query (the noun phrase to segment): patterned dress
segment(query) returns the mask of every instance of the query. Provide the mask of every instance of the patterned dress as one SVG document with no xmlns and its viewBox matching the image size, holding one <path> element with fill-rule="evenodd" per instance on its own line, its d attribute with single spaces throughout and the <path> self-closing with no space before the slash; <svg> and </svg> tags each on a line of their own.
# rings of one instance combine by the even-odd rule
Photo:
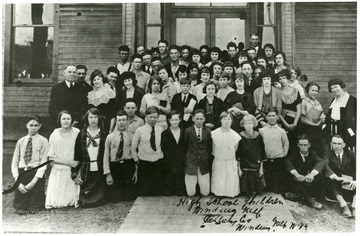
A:
<svg viewBox="0 0 360 236">
<path fill-rule="evenodd" d="M 71 178 L 71 167 L 66 165 L 54 164 L 53 163 L 47 186 L 45 206 L 47 209 L 54 208 L 60 208 L 64 207 L 73 206 L 78 207 L 79 196 L 80 192 L 80 186 L 75 184 L 75 183 Z M 59 129 L 55 129 L 50 136 L 49 141 L 50 145 L 49 152 L 48 156 L 52 156 L 56 155 L 56 159 L 57 158 L 69 161 L 70 160 L 74 160 L 75 143 L 79 130 L 75 128 L 72 128 L 71 135 L 68 137 L 64 137 L 60 134 Z"/>
</svg>

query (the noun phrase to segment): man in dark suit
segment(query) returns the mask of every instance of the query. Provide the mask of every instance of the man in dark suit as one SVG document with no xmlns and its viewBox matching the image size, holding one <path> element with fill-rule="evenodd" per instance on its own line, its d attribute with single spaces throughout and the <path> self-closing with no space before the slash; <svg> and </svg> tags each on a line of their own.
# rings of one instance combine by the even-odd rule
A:
<svg viewBox="0 0 360 236">
<path fill-rule="evenodd" d="M 181 118 L 180 127 L 184 128 L 185 129 L 189 127 L 194 123 L 189 115 L 193 112 L 193 107 L 188 107 L 190 102 L 193 99 L 196 103 L 197 101 L 196 96 L 193 96 L 195 95 L 189 93 L 189 91 L 191 87 L 191 82 L 190 80 L 185 78 L 185 79 L 180 80 L 180 85 L 182 92 L 174 95 L 172 101 L 171 106 L 171 110 L 176 110 L 180 112 L 181 114 Z"/>
<path fill-rule="evenodd" d="M 169 48 L 170 55 L 171 61 L 169 64 L 164 65 L 164 66 L 167 70 L 169 73 L 169 77 L 173 78 L 175 81 L 176 73 L 179 68 L 180 56 L 180 52 L 181 50 L 179 46 L 175 45 L 171 45 Z"/>
<path fill-rule="evenodd" d="M 185 161 L 185 182 L 187 194 L 189 196 L 194 196 L 196 193 L 196 185 L 199 185 L 201 195 L 206 196 L 210 193 L 210 174 L 212 163 L 212 142 L 211 133 L 210 129 L 204 126 L 205 118 L 205 111 L 201 109 L 194 110 L 193 116 L 194 126 L 189 127 L 185 131 L 185 146 L 186 150 Z"/>
<path fill-rule="evenodd" d="M 250 36 L 249 40 L 250 44 L 250 47 L 255 49 L 256 55 L 265 55 L 264 51 L 263 50 L 260 46 L 261 42 L 261 40 L 258 34 L 256 33 L 252 33 Z"/>
<path fill-rule="evenodd" d="M 326 162 L 326 185 L 330 191 L 331 197 L 336 199 L 339 203 L 342 209 L 342 213 L 346 218 L 355 217 L 355 209 L 356 187 L 356 159 L 355 154 L 351 151 L 345 148 L 346 145 L 342 136 L 338 135 L 334 135 L 331 140 L 331 144 L 332 150 L 325 153 L 324 158 Z M 350 210 L 345 199 L 348 198 L 352 203 L 351 207 L 352 213 Z"/>
<path fill-rule="evenodd" d="M 299 149 L 295 151 L 291 154 L 286 157 L 284 163 L 286 169 L 291 175 L 288 182 L 289 184 L 289 189 L 293 192 L 300 194 L 304 201 L 314 208 L 319 210 L 322 209 L 322 205 L 310 197 L 313 196 L 321 197 L 321 186 L 323 183 L 323 175 L 322 175 L 325 165 L 325 161 L 318 156 L 315 152 L 309 151 L 311 144 L 309 139 L 307 135 L 303 134 L 298 137 L 297 144 Z M 293 196 L 290 192 L 285 193 L 284 197 L 294 201 Z"/>
<path fill-rule="evenodd" d="M 59 111 L 66 110 L 70 112 L 72 116 L 73 124 L 75 125 L 80 122 L 88 107 L 87 98 L 87 94 L 86 90 L 81 87 L 78 83 L 75 83 L 76 77 L 76 66 L 72 65 L 68 65 L 65 69 L 63 73 L 65 80 L 62 82 L 57 84 L 52 88 L 50 98 L 49 107 L 49 111 L 50 117 L 55 125 Z"/>
</svg>

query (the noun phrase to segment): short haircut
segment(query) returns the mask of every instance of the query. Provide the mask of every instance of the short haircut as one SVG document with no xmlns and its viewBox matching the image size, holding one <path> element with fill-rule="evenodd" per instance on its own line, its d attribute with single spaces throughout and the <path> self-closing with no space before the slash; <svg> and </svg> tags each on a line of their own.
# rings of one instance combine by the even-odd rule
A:
<svg viewBox="0 0 360 236">
<path fill-rule="evenodd" d="M 301 75 L 301 71 L 299 67 L 294 65 L 289 68 L 290 70 L 293 69 L 297 74 L 297 76 L 300 76 Z"/>
<path fill-rule="evenodd" d="M 185 84 L 191 85 L 191 80 L 187 78 L 182 78 L 180 81 L 180 85 Z"/>
<path fill-rule="evenodd" d="M 273 79 L 273 74 L 271 70 L 267 69 L 263 70 L 259 75 L 259 79 L 262 81 L 263 78 L 270 77 L 272 81 Z"/>
<path fill-rule="evenodd" d="M 211 49 L 210 47 L 210 53 L 215 52 L 216 52 L 220 55 L 219 56 L 221 55 L 221 51 L 220 48 L 216 47 L 212 47 Z"/>
<path fill-rule="evenodd" d="M 243 51 L 239 53 L 239 57 L 246 57 L 248 60 L 248 56 L 246 52 L 247 51 Z"/>
<path fill-rule="evenodd" d="M 88 120 L 89 114 L 97 115 L 98 117 L 98 128 L 99 126 L 102 132 L 104 129 L 104 118 L 100 111 L 96 108 L 91 108 L 83 115 L 82 119 L 83 125 L 84 123 L 84 128 L 88 127 L 89 126 L 89 122 Z"/>
<path fill-rule="evenodd" d="M 130 48 L 126 45 L 123 45 L 118 48 L 120 54 L 121 51 L 125 51 L 130 52 Z"/>
<path fill-rule="evenodd" d="M 244 116 L 240 122 L 240 126 L 243 127 L 244 127 L 245 120 L 246 121 L 252 121 L 253 123 L 253 128 L 256 128 L 258 126 L 258 122 L 256 118 L 252 114 L 248 114 Z"/>
<path fill-rule="evenodd" d="M 37 123 L 42 124 L 41 118 L 39 116 L 35 115 L 27 117 L 27 123 L 28 123 L 33 120 L 39 122 Z"/>
<path fill-rule="evenodd" d="M 110 74 L 112 72 L 117 74 L 119 77 L 119 72 L 117 68 L 115 66 L 111 66 L 107 68 L 107 72 L 105 73 Z"/>
<path fill-rule="evenodd" d="M 228 51 L 230 47 L 234 47 L 236 51 L 237 47 L 237 45 L 233 42 L 229 42 L 226 47 Z"/>
<path fill-rule="evenodd" d="M 330 140 L 332 141 L 333 138 L 338 138 L 342 139 L 345 144 L 345 141 L 343 137 L 341 136 L 343 135 L 337 134 L 336 134 L 332 136 Z"/>
<path fill-rule="evenodd" d="M 84 69 L 86 73 L 88 69 L 85 65 L 77 65 L 76 67 L 77 71 L 79 69 Z"/>
<path fill-rule="evenodd" d="M 262 65 L 256 65 L 254 70 L 259 69 L 261 70 L 261 72 L 265 70 L 265 67 Z"/>
<path fill-rule="evenodd" d="M 152 57 L 151 60 L 151 62 L 158 61 L 162 62 L 161 61 L 161 58 L 159 57 Z"/>
<path fill-rule="evenodd" d="M 202 47 L 201 45 L 199 49 L 201 53 L 202 49 L 206 49 L 208 52 L 210 49 L 208 45 L 202 45 Z"/>
<path fill-rule="evenodd" d="M 180 111 L 176 110 L 173 110 L 167 115 L 167 119 L 170 120 L 171 119 L 173 115 L 178 115 L 179 117 L 179 119 L 181 119 L 181 115 L 182 116 Z"/>
<path fill-rule="evenodd" d="M 263 48 L 265 51 L 265 48 L 269 48 L 272 49 L 273 53 L 275 53 L 275 47 L 270 43 L 268 43 L 264 45 Z"/>
<path fill-rule="evenodd" d="M 158 46 L 161 42 L 162 43 L 166 44 L 167 47 L 169 44 L 167 40 L 162 39 L 158 41 Z"/>
<path fill-rule="evenodd" d="M 249 50 L 250 52 L 251 50 L 256 52 L 256 49 L 252 47 L 250 47 L 246 49 L 247 54 Z"/>
<path fill-rule="evenodd" d="M 159 114 L 159 109 L 155 106 L 151 106 L 147 107 L 147 108 L 145 112 L 145 115 L 148 115 L 156 113 Z"/>
<path fill-rule="evenodd" d="M 281 51 L 277 51 L 274 56 L 274 58 L 278 55 L 282 55 L 284 62 L 284 64 L 286 60 L 286 56 L 285 53 Z"/>
<path fill-rule="evenodd" d="M 127 113 L 123 110 L 119 110 L 116 114 L 116 118 L 118 116 L 126 116 L 128 119 L 128 117 Z"/>
<path fill-rule="evenodd" d="M 160 53 L 159 48 L 157 47 L 152 47 L 150 50 L 150 52 L 151 54 L 155 52 Z"/>
<path fill-rule="evenodd" d="M 317 90 L 320 91 L 320 86 L 315 82 L 310 82 L 306 85 L 305 89 L 306 93 L 310 93 L 309 92 L 310 87 L 315 86 L 319 89 Z"/>
<path fill-rule="evenodd" d="M 141 47 L 144 47 L 145 50 L 145 46 L 143 44 L 139 44 L 136 46 L 136 50 L 137 49 Z"/>
<path fill-rule="evenodd" d="M 186 49 L 187 50 L 188 50 L 191 55 L 192 51 L 192 50 L 190 46 L 186 45 L 182 45 L 181 48 L 181 52 Z"/>
<path fill-rule="evenodd" d="M 142 61 L 143 61 L 142 56 L 143 55 L 136 54 L 132 57 L 132 61 L 133 61 L 137 58 L 141 60 Z"/>
<path fill-rule="evenodd" d="M 211 74 L 210 68 L 206 66 L 203 66 L 200 70 L 200 74 L 204 73 L 208 73 Z"/>
<path fill-rule="evenodd" d="M 122 85 L 124 85 L 124 81 L 127 79 L 131 79 L 132 81 L 133 86 L 135 86 L 137 83 L 136 76 L 134 72 L 130 71 L 127 71 L 123 72 L 120 76 L 120 80 Z"/>
<path fill-rule="evenodd" d="M 220 77 L 221 78 L 226 78 L 230 81 L 231 80 L 231 76 L 227 73 L 223 71 L 222 70 Z"/>
<path fill-rule="evenodd" d="M 171 45 L 168 49 L 169 53 L 170 51 L 175 49 L 176 50 L 180 53 L 181 52 L 181 48 L 177 45 Z"/>
<path fill-rule="evenodd" d="M 157 75 L 153 76 L 152 76 L 149 81 L 148 85 L 148 89 L 149 93 L 152 93 L 152 84 L 154 81 L 155 79 L 160 85 L 160 92 L 162 92 L 163 84 L 161 78 Z"/>
<path fill-rule="evenodd" d="M 245 65 L 247 64 L 251 66 L 252 69 L 254 69 L 254 67 L 253 63 L 252 63 L 249 61 L 245 61 L 241 63 L 240 66 L 241 68 Z"/>
<path fill-rule="evenodd" d="M 215 93 L 219 92 L 218 91 L 217 85 L 212 81 L 208 81 L 210 82 L 207 82 L 203 88 L 203 93 L 206 94 L 206 91 L 207 87 L 213 85 L 215 88 Z"/>
<path fill-rule="evenodd" d="M 136 102 L 134 98 L 127 98 L 124 103 L 124 106 L 126 106 L 126 104 L 130 102 L 134 103 L 137 108 Z"/>
<path fill-rule="evenodd" d="M 220 114 L 219 118 L 220 122 L 222 118 L 227 117 L 229 116 L 233 122 L 233 117 L 229 112 L 225 111 L 224 111 Z"/>
<path fill-rule="evenodd" d="M 273 106 L 271 106 L 266 110 L 266 114 L 269 114 L 271 112 L 275 112 L 277 116 L 279 113 L 279 112 L 277 108 Z"/>
<path fill-rule="evenodd" d="M 62 127 L 61 126 L 61 122 L 60 121 L 63 114 L 67 114 L 70 115 L 71 119 L 72 122 L 73 120 L 72 116 L 70 112 L 66 110 L 63 110 L 59 112 L 57 116 L 57 122 L 58 126 Z"/>
<path fill-rule="evenodd" d="M 141 55 L 142 57 L 142 59 L 145 55 L 149 55 L 152 56 L 151 52 L 148 50 L 144 51 L 145 52 Z"/>
<path fill-rule="evenodd" d="M 162 71 L 160 70 L 165 70 L 167 73 L 169 78 L 170 76 L 171 78 L 171 71 L 165 66 L 163 65 L 158 68 L 158 72 Z"/>
<path fill-rule="evenodd" d="M 232 67 L 234 70 L 234 65 L 231 61 L 227 61 L 223 64 L 223 68 L 228 67 Z"/>
<path fill-rule="evenodd" d="M 331 91 L 332 93 L 331 88 L 333 85 L 338 85 L 342 88 L 346 87 L 346 84 L 343 82 L 344 81 L 338 78 L 332 78 L 328 83 L 328 89 L 331 94 Z"/>
<path fill-rule="evenodd" d="M 224 69 L 223 65 L 224 64 L 218 61 L 214 61 L 211 65 L 210 68 L 210 70 L 213 74 L 213 70 L 216 65 L 220 66 L 222 70 Z"/>
<path fill-rule="evenodd" d="M 253 32 L 253 33 L 250 34 L 250 38 L 251 36 L 255 36 L 259 37 L 258 33 Z"/>
<path fill-rule="evenodd" d="M 201 54 L 199 50 L 197 49 L 193 49 L 192 51 L 192 55 L 199 55 L 200 57 Z"/>
<path fill-rule="evenodd" d="M 258 57 L 257 55 L 256 61 L 257 63 L 259 59 L 261 59 L 265 60 L 265 61 L 268 66 L 268 60 L 266 56 L 264 55 L 259 55 Z"/>
<path fill-rule="evenodd" d="M 90 78 L 90 83 L 93 87 L 94 85 L 93 80 L 94 82 L 95 77 L 100 76 L 98 77 L 102 78 L 102 80 L 104 84 L 108 82 L 108 80 L 103 74 L 101 70 L 97 69 L 96 69 L 91 73 Z"/>
<path fill-rule="evenodd" d="M 179 78 L 179 76 L 178 76 L 180 72 L 183 73 L 187 73 L 187 76 L 189 76 L 189 73 L 187 67 L 184 65 L 179 65 L 178 69 L 175 74 L 175 77 Z"/>
<path fill-rule="evenodd" d="M 301 140 L 307 140 L 310 144 L 311 142 L 311 141 L 307 134 L 301 134 L 297 136 L 297 142 L 299 142 Z"/>
<path fill-rule="evenodd" d="M 190 74 L 190 70 L 194 69 L 195 67 L 198 71 L 199 69 L 198 64 L 194 62 L 190 62 L 187 68 L 188 70 L 188 74 Z"/>
<path fill-rule="evenodd" d="M 289 70 L 288 69 L 284 69 L 280 71 L 277 73 L 277 74 L 279 78 L 285 76 L 287 80 L 290 80 L 291 79 L 291 75 Z"/>
<path fill-rule="evenodd" d="M 194 116 L 199 113 L 202 113 L 205 118 L 205 110 L 203 109 L 195 109 L 193 112 L 193 116 Z"/>
</svg>

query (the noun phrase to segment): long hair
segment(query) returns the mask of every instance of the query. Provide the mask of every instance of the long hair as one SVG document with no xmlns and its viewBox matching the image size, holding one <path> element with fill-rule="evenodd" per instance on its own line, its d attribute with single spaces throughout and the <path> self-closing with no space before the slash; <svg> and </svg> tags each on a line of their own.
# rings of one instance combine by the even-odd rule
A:
<svg viewBox="0 0 360 236">
<path fill-rule="evenodd" d="M 89 114 L 97 115 L 98 117 L 98 127 L 100 128 L 100 132 L 102 133 L 105 132 L 104 123 L 104 117 L 97 108 L 90 108 L 84 115 L 82 119 L 83 125 L 84 123 L 83 131 L 86 132 L 86 131 L 89 126 L 89 122 L 88 120 Z"/>
</svg>

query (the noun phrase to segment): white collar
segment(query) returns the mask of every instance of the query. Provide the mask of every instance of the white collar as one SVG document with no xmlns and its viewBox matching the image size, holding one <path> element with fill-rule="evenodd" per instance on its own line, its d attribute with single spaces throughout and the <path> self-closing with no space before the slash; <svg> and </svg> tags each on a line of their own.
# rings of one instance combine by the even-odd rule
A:
<svg viewBox="0 0 360 236">
<path fill-rule="evenodd" d="M 75 85 L 75 82 L 68 82 L 66 79 L 65 82 L 68 88 L 70 88 L 71 84 Z"/>
<path fill-rule="evenodd" d="M 341 98 L 337 98 L 337 96 L 331 104 L 329 108 L 333 108 L 335 104 L 335 103 L 339 103 L 340 107 L 346 107 L 348 100 L 350 96 L 349 93 L 345 92 L 343 96 Z"/>
</svg>

